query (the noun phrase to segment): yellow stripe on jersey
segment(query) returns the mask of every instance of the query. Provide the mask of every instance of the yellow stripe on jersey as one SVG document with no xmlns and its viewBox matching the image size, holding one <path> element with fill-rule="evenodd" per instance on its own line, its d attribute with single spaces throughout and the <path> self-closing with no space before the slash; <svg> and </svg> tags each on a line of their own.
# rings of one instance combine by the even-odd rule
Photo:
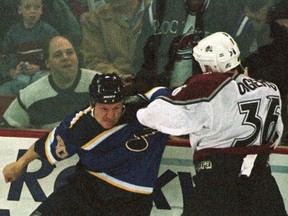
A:
<svg viewBox="0 0 288 216">
<path fill-rule="evenodd" d="M 166 89 L 166 87 L 155 87 L 153 88 L 144 94 L 149 100 L 150 100 L 153 94 L 160 89 Z"/>
<path fill-rule="evenodd" d="M 54 137 L 55 129 L 53 129 L 49 134 L 45 142 L 45 151 L 46 157 L 49 163 L 53 165 L 58 161 L 53 157 L 53 156 L 51 152 L 51 150 L 50 146 L 53 141 L 54 141 Z"/>
<path fill-rule="evenodd" d="M 81 148 L 86 150 L 90 150 L 96 146 L 101 142 L 112 134 L 116 132 L 126 126 L 128 124 L 124 124 L 117 126 L 105 131 L 98 135 L 87 143 L 88 144 L 83 145 Z"/>
<path fill-rule="evenodd" d="M 72 120 L 70 124 L 70 127 L 68 128 L 72 128 L 74 125 L 79 119 L 79 118 L 85 114 L 86 114 L 93 109 L 89 106 L 88 108 L 83 111 L 81 111 L 78 113 L 76 115 Z"/>
<path fill-rule="evenodd" d="M 91 171 L 88 171 L 90 174 L 110 184 L 114 186 L 130 192 L 142 194 L 146 194 L 147 195 L 152 193 L 153 192 L 153 188 L 151 187 L 140 186 L 128 183 L 117 179 L 104 173 L 99 173 Z"/>
</svg>

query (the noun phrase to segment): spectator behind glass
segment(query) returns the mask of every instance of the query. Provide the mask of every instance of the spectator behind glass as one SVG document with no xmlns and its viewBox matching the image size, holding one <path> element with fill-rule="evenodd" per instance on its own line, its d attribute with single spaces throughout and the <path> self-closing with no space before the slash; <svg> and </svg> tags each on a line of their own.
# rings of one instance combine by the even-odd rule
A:
<svg viewBox="0 0 288 216">
<path fill-rule="evenodd" d="M 114 72 L 121 75 L 134 75 L 135 71 L 133 66 L 133 62 L 135 51 L 137 38 L 142 25 L 143 11 L 148 4 L 149 0 L 106 0 L 107 4 L 95 11 L 86 13 L 82 15 L 81 22 L 83 29 L 82 51 L 84 63 L 84 67 L 101 72 L 106 72 L 110 73 Z"/>
<path fill-rule="evenodd" d="M 79 59 L 79 63 L 81 66 L 82 58 L 80 54 L 80 46 L 82 38 L 82 30 L 77 18 L 74 14 L 74 12 L 70 4 L 70 0 L 43 0 L 43 4 L 44 8 L 43 11 L 42 20 L 43 20 L 51 25 L 57 30 L 59 34 L 68 39 L 73 45 L 77 53 L 77 55 Z"/>
<path fill-rule="evenodd" d="M 3 84 L 0 88 L 0 94 L 17 94 L 21 88 L 22 89 L 46 74 L 47 72 L 43 58 L 43 47 L 45 42 L 58 34 L 54 28 L 48 24 L 40 20 L 40 17 L 42 13 L 42 0 L 19 0 L 18 8 L 18 12 L 22 17 L 22 21 L 13 25 L 5 35 L 3 42 L 3 52 L 7 57 L 8 73 L 7 75 L 12 80 Z"/>
<path fill-rule="evenodd" d="M 193 58 L 192 53 L 192 49 L 197 43 L 201 39 L 212 32 L 226 30 L 230 25 L 227 23 L 231 22 L 237 8 L 236 0 L 223 0 L 219 1 L 213 0 L 155 0 L 147 10 L 144 17 L 141 33 L 138 38 L 134 63 L 136 71 L 136 90 L 140 85 L 147 90 L 154 86 L 162 85 L 174 88 L 182 84 L 189 75 L 201 72 L 196 61 L 191 62 Z"/>
<path fill-rule="evenodd" d="M 246 15 L 251 21 L 255 30 L 256 35 L 255 36 L 254 46 L 252 50 L 250 48 L 250 52 L 254 51 L 259 47 L 269 43 L 272 41 L 270 37 L 270 27 L 268 22 L 267 21 L 268 12 L 270 9 L 272 2 L 272 0 L 247 0 L 245 11 Z"/>
<path fill-rule="evenodd" d="M 241 59 L 243 59 L 252 53 L 256 51 L 258 47 L 262 46 L 271 42 L 270 33 L 270 29 L 269 25 L 267 21 L 267 17 L 268 11 L 271 6 L 271 0 L 246 0 L 240 3 L 242 5 L 237 16 L 235 16 L 235 22 L 231 22 L 232 26 L 230 27 L 232 30 L 231 34 L 235 39 L 238 45 L 241 52 Z"/>
<path fill-rule="evenodd" d="M 282 111 L 284 126 L 284 132 L 281 144 L 288 144 L 288 119 L 287 104 L 288 86 L 287 82 L 288 78 L 288 74 L 287 70 L 288 66 L 288 0 L 283 0 L 281 1 L 277 1 L 269 13 L 268 18 L 270 25 L 272 42 L 259 48 L 256 52 L 244 59 L 243 64 L 246 67 L 248 67 L 249 75 L 254 78 L 259 79 L 270 81 L 274 83 L 278 86 L 281 93 L 283 105 L 282 106 Z"/>
<path fill-rule="evenodd" d="M 82 108 L 89 103 L 88 87 L 92 80 L 96 72 L 84 69 L 79 69 L 78 64 L 78 59 L 72 44 L 65 38 L 61 36 L 56 36 L 50 41 L 44 54 L 45 54 L 46 65 L 50 72 L 50 75 L 44 77 L 33 83 L 24 89 L 20 91 L 16 99 L 13 101 L 4 114 L 0 124 L 3 127 L 30 128 L 34 128 L 51 129 L 55 126 L 69 113 Z"/>
</svg>

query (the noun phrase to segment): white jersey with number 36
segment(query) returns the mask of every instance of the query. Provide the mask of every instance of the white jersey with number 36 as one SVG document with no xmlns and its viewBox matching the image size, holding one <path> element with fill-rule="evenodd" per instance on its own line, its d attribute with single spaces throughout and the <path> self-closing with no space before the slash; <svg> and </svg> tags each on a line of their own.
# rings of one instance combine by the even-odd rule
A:
<svg viewBox="0 0 288 216">
<path fill-rule="evenodd" d="M 283 131 L 283 125 L 281 115 L 281 103 L 279 90 L 275 84 L 269 82 L 256 80 L 241 74 L 221 73 L 212 73 L 195 75 L 189 78 L 184 85 L 176 89 L 170 97 L 160 97 L 153 102 L 146 108 L 139 110 L 137 114 L 138 119 L 142 124 L 165 133 L 176 135 L 184 135 L 189 134 L 190 142 L 196 151 L 204 149 L 215 148 L 226 148 L 235 147 L 258 146 L 272 142 L 274 146 L 278 145 Z"/>
</svg>

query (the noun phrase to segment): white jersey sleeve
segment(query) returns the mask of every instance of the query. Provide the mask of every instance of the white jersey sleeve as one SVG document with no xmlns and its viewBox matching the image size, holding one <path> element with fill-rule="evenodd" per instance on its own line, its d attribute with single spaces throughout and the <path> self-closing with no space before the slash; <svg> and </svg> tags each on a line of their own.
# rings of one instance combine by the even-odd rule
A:
<svg viewBox="0 0 288 216">
<path fill-rule="evenodd" d="M 208 103 L 195 104 L 188 106 L 178 106 L 170 103 L 165 100 L 159 99 L 149 104 L 147 108 L 141 109 L 137 112 L 137 117 L 140 123 L 149 127 L 169 134 L 178 136 L 200 131 L 204 128 L 209 128 L 211 123 L 211 117 L 208 113 L 212 113 L 210 107 Z"/>
<path fill-rule="evenodd" d="M 254 145 L 258 146 L 263 144 L 272 143 L 276 146 L 278 144 L 283 132 L 283 125 L 281 115 L 281 102 L 279 90 L 275 84 L 269 82 L 257 81 L 244 75 L 240 75 L 224 73 L 214 73 L 212 74 L 205 74 L 195 75 L 188 79 L 185 84 L 174 91 L 170 97 L 160 97 L 154 101 L 146 108 L 139 110 L 137 114 L 137 118 L 142 124 L 165 133 L 176 135 L 180 135 L 189 134 L 190 138 L 197 150 L 209 148 L 245 147 Z"/>
</svg>

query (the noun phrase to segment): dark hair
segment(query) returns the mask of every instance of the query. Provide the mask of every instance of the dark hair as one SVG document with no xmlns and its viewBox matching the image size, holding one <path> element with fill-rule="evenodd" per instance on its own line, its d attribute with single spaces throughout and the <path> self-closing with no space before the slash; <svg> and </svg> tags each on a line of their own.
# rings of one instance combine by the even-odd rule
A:
<svg viewBox="0 0 288 216">
<path fill-rule="evenodd" d="M 55 36 L 49 40 L 47 40 L 44 42 L 43 51 L 43 59 L 46 60 L 49 58 L 50 51 L 50 47 L 52 42 L 55 38 L 60 37 L 65 39 L 71 43 L 73 47 L 74 49 L 74 47 L 70 40 L 62 36 L 58 35 L 56 36 Z M 76 54 L 77 56 L 77 53 Z"/>
</svg>

